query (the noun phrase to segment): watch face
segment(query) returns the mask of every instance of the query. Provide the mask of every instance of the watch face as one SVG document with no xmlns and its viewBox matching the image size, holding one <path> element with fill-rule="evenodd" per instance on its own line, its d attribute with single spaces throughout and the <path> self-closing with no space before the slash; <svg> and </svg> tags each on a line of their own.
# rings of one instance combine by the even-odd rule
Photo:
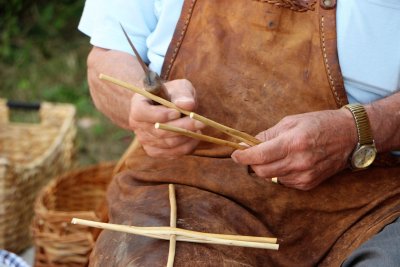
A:
<svg viewBox="0 0 400 267">
<path fill-rule="evenodd" d="M 375 146 L 371 145 L 364 145 L 355 151 L 352 157 L 352 163 L 354 167 L 360 169 L 365 168 L 372 164 L 376 156 L 376 151 Z"/>
</svg>

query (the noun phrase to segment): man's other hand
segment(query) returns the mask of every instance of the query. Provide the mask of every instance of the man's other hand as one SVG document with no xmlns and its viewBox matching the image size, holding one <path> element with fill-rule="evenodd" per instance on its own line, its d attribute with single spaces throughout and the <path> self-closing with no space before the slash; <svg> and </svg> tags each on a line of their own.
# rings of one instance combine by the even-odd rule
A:
<svg viewBox="0 0 400 267">
<path fill-rule="evenodd" d="M 257 176 L 270 179 L 274 177 L 278 177 L 279 182 L 285 186 L 303 190 L 308 190 L 314 188 L 324 180 L 341 170 L 347 165 L 349 156 L 355 147 L 357 142 L 357 134 L 353 118 L 350 112 L 344 109 L 335 110 L 321 111 L 308 113 L 285 117 L 278 124 L 271 128 L 258 134 L 256 137 L 264 142 L 260 144 L 242 151 L 237 150 L 232 155 L 233 160 L 238 163 L 245 165 L 250 165 L 257 175 Z"/>
</svg>

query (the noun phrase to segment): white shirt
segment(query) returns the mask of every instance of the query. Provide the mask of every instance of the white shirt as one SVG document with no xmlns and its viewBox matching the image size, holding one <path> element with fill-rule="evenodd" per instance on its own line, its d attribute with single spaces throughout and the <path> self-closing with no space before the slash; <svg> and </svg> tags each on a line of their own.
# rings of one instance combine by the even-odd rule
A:
<svg viewBox="0 0 400 267">
<path fill-rule="evenodd" d="M 400 0 L 339 0 L 337 10 L 337 19 L 338 47 L 339 59 L 344 79 L 345 87 L 350 102 L 368 103 L 400 90 Z M 160 73 L 166 52 L 173 35 L 183 4 L 183 0 L 117 0 L 112 2 L 104 0 L 86 0 L 85 8 L 79 26 L 80 30 L 91 37 L 91 44 L 104 48 L 122 51 L 133 54 L 118 24 L 121 23 L 127 31 L 143 59 L 149 63 L 152 70 Z"/>
<path fill-rule="evenodd" d="M 91 37 L 91 44 L 99 47 L 121 51 L 133 54 L 132 50 L 129 45 L 121 29 L 119 23 L 121 23 L 127 32 L 143 60 L 150 64 L 149 68 L 160 74 L 165 55 L 172 38 L 176 25 L 180 15 L 184 0 L 117 0 L 113 1 L 101 0 L 86 0 L 85 6 L 81 20 L 78 27 L 80 31 Z"/>
<path fill-rule="evenodd" d="M 337 12 L 337 23 L 338 45 L 339 60 L 348 97 L 350 102 L 368 103 L 394 93 L 400 89 L 400 0 L 344 0 L 338 1 Z"/>
</svg>

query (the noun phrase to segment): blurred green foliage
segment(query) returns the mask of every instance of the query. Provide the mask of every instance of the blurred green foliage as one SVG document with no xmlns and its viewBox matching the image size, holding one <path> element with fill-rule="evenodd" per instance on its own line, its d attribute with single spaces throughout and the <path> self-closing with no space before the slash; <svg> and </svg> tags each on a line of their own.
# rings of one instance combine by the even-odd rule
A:
<svg viewBox="0 0 400 267">
<path fill-rule="evenodd" d="M 78 115 L 78 143 L 79 159 L 81 164 L 88 164 L 106 160 L 118 159 L 132 138 L 132 134 L 120 129 L 112 124 L 96 110 L 91 100 L 86 78 L 86 58 L 90 49 L 89 38 L 80 33 L 77 29 L 84 5 L 84 0 L 61 0 L 55 1 L 33 0 L 29 1 L 19 0 L 0 1 L 0 97 L 18 101 L 37 102 L 43 101 L 71 103 L 76 106 Z"/>
<path fill-rule="evenodd" d="M 29 50 L 34 46 L 40 49 L 44 56 L 51 57 L 51 50 L 46 49 L 46 45 L 43 41 L 43 37 L 48 38 L 61 38 L 67 41 L 76 34 L 76 29 L 78 21 L 84 5 L 84 1 L 68 0 L 51 1 L 35 0 L 31 1 L 17 0 L 11 0 L 1 3 L 0 30 L 1 34 L 0 45 L 0 54 L 1 58 L 9 63 L 19 59 L 29 60 Z M 25 38 L 29 35 L 29 39 Z"/>
<path fill-rule="evenodd" d="M 0 45 L 0 76 L 3 80 L 0 91 L 9 91 L 7 95 L 20 100 L 39 100 L 68 102 L 80 105 L 80 112 L 91 112 L 90 109 L 85 110 L 84 106 L 90 104 L 82 99 L 89 100 L 86 79 L 85 63 L 87 54 L 90 48 L 88 43 L 88 39 L 78 32 L 77 28 L 84 4 L 84 0 L 67 0 L 51 1 L 35 0 L 31 1 L 11 0 L 6 3 L 1 2 L 0 30 L 1 34 Z"/>
</svg>

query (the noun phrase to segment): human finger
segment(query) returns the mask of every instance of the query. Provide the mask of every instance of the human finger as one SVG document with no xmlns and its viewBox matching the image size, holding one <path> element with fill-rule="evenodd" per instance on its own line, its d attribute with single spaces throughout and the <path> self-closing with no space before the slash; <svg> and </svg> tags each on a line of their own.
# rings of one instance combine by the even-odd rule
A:
<svg viewBox="0 0 400 267">
<path fill-rule="evenodd" d="M 193 120 L 189 117 L 184 117 L 165 123 L 165 124 L 176 127 L 195 132 L 205 128 L 205 125 L 201 122 Z M 157 128 L 155 128 L 155 124 L 152 124 L 150 131 L 155 137 L 160 138 L 167 138 L 179 136 L 183 136 L 182 134 L 171 131 L 166 130 Z"/>
<path fill-rule="evenodd" d="M 287 187 L 305 191 L 312 189 L 320 183 L 318 181 L 314 180 L 309 171 L 306 171 L 298 173 L 293 173 L 286 175 L 277 177 L 278 183 Z"/>
<path fill-rule="evenodd" d="M 233 160 L 238 163 L 245 165 L 257 165 L 270 163 L 283 158 L 287 156 L 288 152 L 284 141 L 280 138 L 274 138 L 274 139 L 267 141 L 255 146 L 242 150 L 236 150 L 231 156 Z"/>
<path fill-rule="evenodd" d="M 129 117 L 130 121 L 145 122 L 155 123 L 156 122 L 166 122 L 172 120 L 178 119 L 181 115 L 179 111 L 159 105 L 153 105 L 146 97 L 136 94 L 132 97 L 131 104 L 131 108 Z"/>
<path fill-rule="evenodd" d="M 160 131 L 154 128 L 154 124 L 149 124 L 149 127 L 144 127 L 142 122 L 142 126 L 135 131 L 136 137 L 143 146 L 150 146 L 165 149 L 172 148 L 178 146 L 191 140 L 191 138 L 171 132 L 164 131 Z M 164 136 L 160 136 L 160 134 L 163 135 Z"/>
<path fill-rule="evenodd" d="M 151 146 L 162 148 L 166 149 L 175 147 L 187 142 L 193 138 L 182 135 L 178 133 L 155 128 L 153 123 L 140 123 L 140 124 L 135 131 L 137 137 L 141 144 Z M 168 123 L 177 127 L 184 128 L 194 132 L 200 132 L 199 130 L 205 126 L 201 123 L 197 123 L 187 117 L 185 117 Z"/>
<path fill-rule="evenodd" d="M 257 134 L 255 137 L 256 138 L 264 142 L 272 139 L 277 137 L 279 133 L 279 124 Z"/>
<path fill-rule="evenodd" d="M 178 106 L 180 108 L 191 111 L 195 109 L 196 103 L 196 97 L 195 90 L 191 82 L 185 79 L 177 79 L 179 80 L 175 80 L 165 83 L 165 85 L 170 96 L 171 100 L 171 102 Z"/>
<path fill-rule="evenodd" d="M 167 145 L 171 147 L 179 145 L 187 141 L 191 137 L 187 137 L 179 133 L 174 132 L 161 129 L 154 129 L 155 131 L 155 135 L 156 135 L 158 139 L 163 139 Z M 201 131 L 199 131 L 205 127 L 203 123 L 196 121 L 193 120 L 188 117 L 184 117 L 167 123 L 165 124 L 170 125 L 179 128 L 188 130 L 194 132 L 201 133 Z"/>
<path fill-rule="evenodd" d="M 291 171 L 291 167 L 287 159 L 285 157 L 284 159 L 280 159 L 273 162 L 271 162 L 267 164 L 251 165 L 251 167 L 258 177 L 266 178 L 270 178 L 279 176 L 283 176 L 289 174 Z"/>
</svg>

